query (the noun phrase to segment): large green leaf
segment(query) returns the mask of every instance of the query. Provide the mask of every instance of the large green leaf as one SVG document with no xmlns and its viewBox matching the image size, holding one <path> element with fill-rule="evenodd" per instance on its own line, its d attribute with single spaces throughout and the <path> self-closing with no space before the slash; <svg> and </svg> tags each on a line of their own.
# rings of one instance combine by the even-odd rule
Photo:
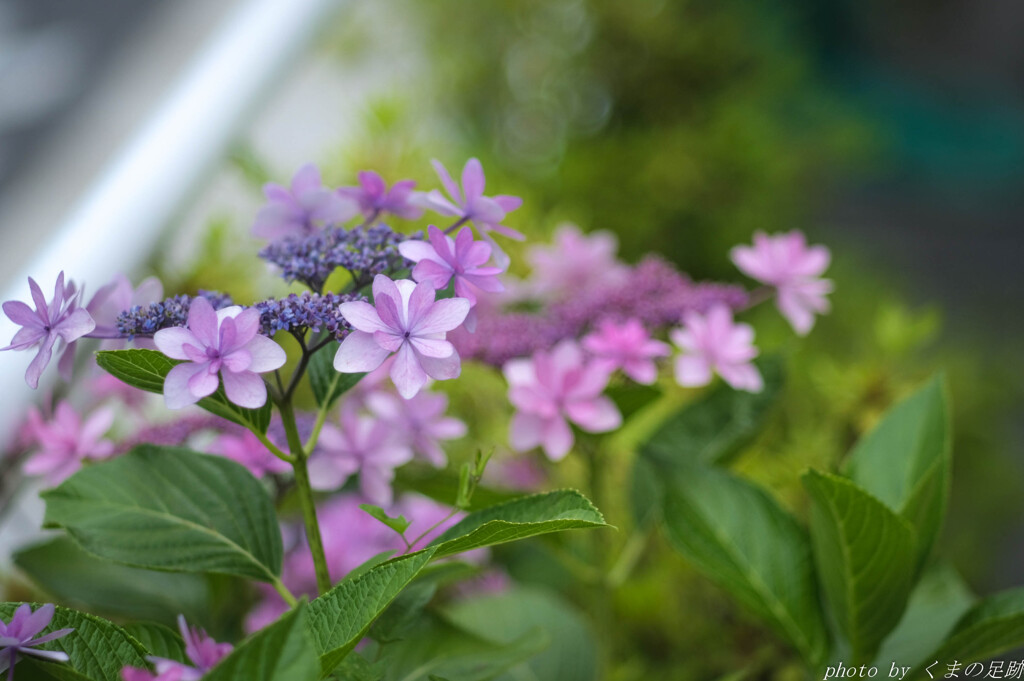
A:
<svg viewBox="0 0 1024 681">
<path fill-rule="evenodd" d="M 333 361 L 340 343 L 333 342 L 318 351 L 310 358 L 307 371 L 312 390 L 318 405 L 322 408 L 327 408 L 337 400 L 340 396 L 353 387 L 367 374 L 363 373 L 342 373 L 334 370 Z"/>
<path fill-rule="evenodd" d="M 280 532 L 273 504 L 264 487 L 243 466 L 223 458 L 199 454 L 185 449 L 143 445 L 120 457 L 84 468 L 56 488 L 42 493 L 47 505 L 44 523 L 50 527 L 64 527 L 87 551 L 108 560 L 138 567 L 170 571 L 223 573 L 275 582 L 282 566 L 282 546 Z"/>
<path fill-rule="evenodd" d="M 663 508 L 664 527 L 672 544 L 750 610 L 792 643 L 812 666 L 823 659 L 827 645 L 824 623 L 816 592 L 810 543 L 805 530 L 762 489 L 719 468 L 693 463 L 678 462 L 675 472 L 666 475 Z"/>
<path fill-rule="evenodd" d="M 436 548 L 435 559 L 479 548 L 508 542 L 548 533 L 571 529 L 606 527 L 603 516 L 586 497 L 574 490 L 560 490 L 527 496 L 470 513 L 432 542 L 431 546 Z"/>
<path fill-rule="evenodd" d="M 804 474 L 803 482 L 812 499 L 811 516 L 811 536 L 817 570 L 834 621 L 850 646 L 852 661 L 863 665 L 873 659 L 883 639 L 898 623 L 904 611 L 914 578 L 916 559 L 916 539 L 913 527 L 885 505 L 847 479 L 811 470 Z"/>
<path fill-rule="evenodd" d="M 162 393 L 165 377 L 173 367 L 182 362 L 170 358 L 155 350 L 139 349 L 103 351 L 97 352 L 97 362 L 99 366 L 120 380 L 134 387 L 153 393 Z M 269 425 L 271 414 L 271 406 L 269 400 L 263 407 L 256 409 L 247 409 L 237 406 L 228 399 L 221 384 L 214 394 L 199 401 L 199 406 L 216 415 L 243 426 L 265 433 Z"/>
<path fill-rule="evenodd" d="M 24 549 L 14 555 L 14 563 L 43 589 L 63 603 L 101 614 L 114 615 L 173 624 L 179 613 L 193 620 L 206 612 L 209 587 L 203 576 L 199 575 L 144 570 L 111 563 L 86 552 L 69 537 L 61 536 L 44 543 Z"/>
<path fill-rule="evenodd" d="M 1001 653 L 1024 645 L 1024 587 L 1019 587 L 981 599 L 958 620 L 942 644 L 929 655 L 925 657 L 925 661 L 938 660 L 943 663 L 958 661 L 965 664 L 971 661 L 988 659 Z"/>
<path fill-rule="evenodd" d="M 98 617 L 58 606 L 50 625 L 43 633 L 63 628 L 74 628 L 73 632 L 52 642 L 42 645 L 41 649 L 65 652 L 69 658 L 68 663 L 50 663 L 24 657 L 17 664 L 17 678 L 21 681 L 33 681 L 37 678 L 55 678 L 64 681 L 80 681 L 86 679 L 93 681 L 121 681 L 121 668 L 127 665 L 142 667 L 146 666 L 145 657 L 147 651 L 141 644 L 116 625 Z M 0 620 L 9 621 L 19 603 L 0 603 Z M 32 604 L 33 611 L 41 604 Z"/>
<path fill-rule="evenodd" d="M 845 464 L 845 472 L 856 483 L 909 521 L 917 532 L 919 553 L 917 566 L 923 567 L 942 525 L 950 484 L 951 454 L 947 399 L 943 377 L 937 376 L 908 398 L 888 411 L 876 427 L 857 444 Z"/>
<path fill-rule="evenodd" d="M 243 643 L 203 677 L 204 681 L 315 681 L 319 678 L 320 666 L 317 659 L 316 650 L 307 625 L 307 606 L 301 604 L 272 625 L 262 630 Z"/>
<path fill-rule="evenodd" d="M 314 600 L 309 607 L 310 630 L 319 655 L 322 674 L 326 675 L 337 666 L 362 638 L 375 620 L 424 567 L 434 555 L 434 549 L 429 549 L 396 558 L 376 566 L 356 578 L 344 580 L 327 593 Z"/>
<path fill-rule="evenodd" d="M 758 365 L 765 380 L 765 388 L 758 393 L 736 390 L 725 384 L 719 385 L 669 418 L 641 447 L 641 456 L 669 465 L 681 460 L 720 464 L 726 462 L 757 434 L 782 385 L 783 373 L 781 360 L 775 356 L 759 360 Z"/>
</svg>

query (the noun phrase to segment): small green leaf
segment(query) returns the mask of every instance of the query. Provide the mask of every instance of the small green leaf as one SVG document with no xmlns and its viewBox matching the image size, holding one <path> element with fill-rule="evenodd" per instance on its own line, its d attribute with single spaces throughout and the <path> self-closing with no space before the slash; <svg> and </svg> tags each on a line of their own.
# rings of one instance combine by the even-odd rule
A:
<svg viewBox="0 0 1024 681">
<path fill-rule="evenodd" d="M 718 385 L 694 403 L 689 404 L 666 421 L 641 448 L 641 455 L 650 459 L 670 466 L 679 460 L 698 461 L 710 464 L 724 464 L 750 442 L 759 431 L 767 413 L 781 388 L 783 376 L 781 359 L 774 357 L 767 357 L 757 362 L 765 381 L 764 389 L 759 394 L 736 390 L 725 384 Z"/>
<path fill-rule="evenodd" d="M 67 654 L 70 660 L 65 663 L 50 663 L 26 657 L 17 662 L 17 678 L 30 679 L 29 672 L 32 667 L 43 671 L 51 677 L 65 681 L 121 681 L 121 669 L 125 666 L 146 667 L 146 649 L 123 629 L 99 617 L 58 606 L 50 625 L 41 633 L 46 633 L 64 628 L 73 628 L 74 632 L 39 647 L 44 650 L 59 651 Z M 8 623 L 19 603 L 0 603 L 0 618 Z M 36 610 L 42 604 L 31 604 L 32 609 Z"/>
<path fill-rule="evenodd" d="M 745 606 L 793 644 L 809 664 L 814 665 L 823 660 L 827 645 L 824 623 L 817 594 L 810 543 L 805 530 L 762 489 L 717 467 L 677 462 L 674 473 L 663 476 L 665 484 L 663 512 L 664 526 L 672 545 L 691 560 L 708 576 L 717 582 Z"/>
<path fill-rule="evenodd" d="M 235 575 L 272 582 L 279 576 L 282 562 L 282 540 L 273 504 L 263 485 L 242 466 L 225 458 L 199 454 L 185 449 L 142 445 L 121 457 L 83 468 L 56 488 L 42 493 L 47 505 L 44 522 L 47 527 L 63 527 L 87 551 L 108 560 L 137 567 L 180 572 L 210 572 Z"/>
<path fill-rule="evenodd" d="M 273 624 L 257 633 L 238 647 L 202 678 L 206 681 L 317 681 L 320 669 L 314 645 L 308 629 L 307 606 L 303 603 Z"/>
<path fill-rule="evenodd" d="M 340 343 L 332 342 L 312 355 L 308 367 L 308 374 L 311 387 L 318 405 L 322 408 L 328 408 L 342 395 L 357 384 L 367 374 L 363 373 L 342 373 L 334 370 L 333 361 Z"/>
<path fill-rule="evenodd" d="M 359 505 L 361 509 L 400 535 L 403 535 L 411 523 L 404 516 L 392 517 L 387 514 L 381 507 L 366 503 Z"/>
<path fill-rule="evenodd" d="M 804 474 L 802 480 L 811 497 L 811 536 L 818 573 L 834 620 L 851 648 L 852 661 L 859 665 L 870 662 L 875 656 L 881 643 L 902 617 L 914 579 L 916 560 L 916 538 L 912 526 L 882 503 L 847 479 L 811 470 Z"/>
<path fill-rule="evenodd" d="M 430 544 L 436 548 L 435 559 L 479 548 L 508 542 L 548 533 L 571 529 L 607 527 L 603 517 L 590 501 L 576 490 L 561 490 L 527 496 L 471 513 L 450 528 Z"/>
<path fill-rule="evenodd" d="M 146 623 L 131 623 L 124 626 L 125 631 L 143 645 L 151 656 L 183 662 L 187 662 L 184 642 L 178 633 L 161 624 L 145 622 Z"/>
<path fill-rule="evenodd" d="M 183 362 L 169 358 L 158 351 L 145 349 L 129 349 L 97 352 L 97 364 L 112 375 L 131 386 L 153 393 L 162 393 L 165 377 L 174 366 Z M 199 406 L 216 415 L 243 426 L 265 434 L 272 414 L 269 399 L 263 407 L 256 409 L 245 409 L 229 401 L 221 384 L 214 394 L 199 401 Z"/>
<path fill-rule="evenodd" d="M 1019 587 L 981 599 L 958 620 L 942 644 L 929 655 L 925 657 L 925 661 L 938 660 L 943 663 L 957 661 L 965 664 L 971 661 L 989 659 L 1001 653 L 1024 645 L 1024 587 Z"/>
<path fill-rule="evenodd" d="M 948 417 L 948 407 L 943 376 L 937 376 L 908 398 L 888 411 L 878 425 L 856 445 L 845 464 L 845 472 L 852 480 L 909 521 L 917 532 L 919 543 L 918 569 L 924 565 L 942 525 L 949 491 L 951 463 L 950 431 Z"/>
</svg>

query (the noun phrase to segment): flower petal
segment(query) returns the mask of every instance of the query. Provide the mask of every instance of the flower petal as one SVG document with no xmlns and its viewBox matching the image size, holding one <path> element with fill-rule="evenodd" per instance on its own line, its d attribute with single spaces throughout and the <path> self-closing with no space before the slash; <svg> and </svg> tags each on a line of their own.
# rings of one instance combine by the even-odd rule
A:
<svg viewBox="0 0 1024 681">
<path fill-rule="evenodd" d="M 278 369 L 286 362 L 287 356 L 282 347 L 266 336 L 255 335 L 244 348 L 252 355 L 252 361 L 247 370 L 257 373 L 261 373 Z"/>
<path fill-rule="evenodd" d="M 244 408 L 255 409 L 261 407 L 266 403 L 267 397 L 266 385 L 263 380 L 258 374 L 248 371 L 235 373 L 224 371 L 222 375 L 226 396 L 233 403 Z"/>
<path fill-rule="evenodd" d="M 470 158 L 464 166 L 461 179 L 466 203 L 468 204 L 477 198 L 482 197 L 485 187 L 485 178 L 481 163 L 477 158 Z"/>
<path fill-rule="evenodd" d="M 333 364 L 335 370 L 344 373 L 359 373 L 372 371 L 381 365 L 391 352 L 376 343 L 373 335 L 362 331 L 352 331 L 342 342 L 335 356 Z"/>
<path fill-rule="evenodd" d="M 622 416 L 618 409 L 611 400 L 606 397 L 599 397 L 591 400 L 573 401 L 566 403 L 565 408 L 568 417 L 582 429 L 594 433 L 605 432 L 617 429 L 622 423 Z"/>
<path fill-rule="evenodd" d="M 451 298 L 437 301 L 418 319 L 415 327 L 410 328 L 411 333 L 416 336 L 422 336 L 430 334 L 447 332 L 459 326 L 465 319 L 471 306 L 469 301 L 463 298 Z"/>
<path fill-rule="evenodd" d="M 462 194 L 459 187 L 452 178 L 445 167 L 440 161 L 432 160 L 431 164 L 441 181 L 444 188 L 455 202 L 459 204 L 464 203 Z M 432 189 L 432 193 L 438 191 Z"/>
<path fill-rule="evenodd" d="M 425 384 L 427 379 L 427 375 L 420 363 L 420 358 L 410 345 L 406 342 L 396 354 L 390 373 L 391 378 L 399 393 L 404 399 L 409 399 L 416 395 Z"/>
<path fill-rule="evenodd" d="M 208 373 L 206 365 L 194 363 L 185 363 L 174 366 L 167 375 L 164 382 L 164 391 L 165 405 L 170 409 L 179 409 L 197 402 L 201 396 L 194 395 L 189 388 L 189 383 L 193 376 L 200 372 Z"/>
<path fill-rule="evenodd" d="M 562 460 L 570 450 L 574 441 L 573 433 L 567 422 L 562 417 L 556 417 L 547 421 L 544 426 L 542 436 L 542 446 L 549 459 L 556 461 Z"/>
<path fill-rule="evenodd" d="M 168 357 L 179 360 L 191 360 L 191 355 L 187 353 L 184 346 L 188 345 L 198 350 L 202 347 L 202 343 L 189 329 L 181 327 L 174 327 L 159 330 L 153 335 L 153 340 L 158 350 Z"/>
<path fill-rule="evenodd" d="M 218 336 L 219 324 L 217 313 L 207 299 L 200 297 L 196 297 L 191 301 L 188 318 L 188 328 L 200 342 L 202 347 L 219 347 L 219 340 Z"/>
<path fill-rule="evenodd" d="M 368 303 L 361 301 L 344 302 L 338 306 L 338 310 L 346 320 L 356 329 L 361 332 L 372 333 L 379 331 L 391 331 L 390 327 L 382 321 L 377 309 Z"/>
</svg>

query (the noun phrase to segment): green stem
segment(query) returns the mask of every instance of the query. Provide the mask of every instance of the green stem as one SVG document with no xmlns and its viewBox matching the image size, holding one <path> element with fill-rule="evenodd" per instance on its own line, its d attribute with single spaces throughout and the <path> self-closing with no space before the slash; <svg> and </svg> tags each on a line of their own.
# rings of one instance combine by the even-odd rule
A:
<svg viewBox="0 0 1024 681">
<path fill-rule="evenodd" d="M 403 541 L 406 541 L 407 547 L 407 553 L 413 550 L 413 548 L 431 532 L 456 515 L 459 511 L 459 509 L 455 508 L 443 518 L 435 523 L 420 534 L 420 535 L 410 542 L 406 540 L 403 533 L 402 537 Z"/>
<path fill-rule="evenodd" d="M 296 458 L 284 452 L 280 449 L 262 433 L 254 429 L 250 429 L 251 431 L 270 452 L 278 458 L 290 464 L 294 463 Z"/>
<path fill-rule="evenodd" d="M 618 558 L 606 576 L 606 583 L 611 588 L 616 588 L 622 585 L 632 572 L 643 553 L 645 547 L 650 534 L 648 528 L 635 528 L 623 548 Z"/>
<path fill-rule="evenodd" d="M 289 607 L 291 608 L 296 606 L 298 601 L 295 597 L 279 578 L 275 577 L 272 584 L 277 591 Z"/>
<path fill-rule="evenodd" d="M 318 409 L 317 416 L 311 433 L 303 449 L 304 455 L 308 458 L 312 453 L 317 443 L 329 409 L 330 395 L 332 395 L 341 376 L 339 372 L 335 372 L 330 386 L 327 392 L 327 397 L 322 405 Z"/>
</svg>

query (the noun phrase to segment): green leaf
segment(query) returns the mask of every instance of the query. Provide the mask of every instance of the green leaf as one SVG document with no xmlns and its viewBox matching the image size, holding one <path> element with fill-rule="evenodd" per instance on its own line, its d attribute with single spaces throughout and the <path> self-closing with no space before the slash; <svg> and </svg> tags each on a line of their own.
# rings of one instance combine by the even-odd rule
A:
<svg viewBox="0 0 1024 681">
<path fill-rule="evenodd" d="M 317 681 L 320 669 L 314 645 L 308 629 L 308 606 L 301 604 L 270 626 L 260 631 L 237 648 L 202 678 L 206 681 Z"/>
<path fill-rule="evenodd" d="M 56 488 L 42 493 L 47 505 L 44 522 L 47 527 L 63 527 L 87 551 L 108 560 L 137 567 L 180 572 L 209 572 L 235 575 L 271 582 L 277 581 L 282 561 L 282 540 L 273 504 L 263 485 L 242 466 L 225 458 L 199 454 L 185 449 L 143 445 L 120 457 L 84 468 Z"/>
<path fill-rule="evenodd" d="M 121 628 L 99 617 L 58 606 L 50 625 L 43 633 L 63 628 L 73 628 L 74 632 L 39 647 L 44 650 L 60 651 L 68 654 L 68 663 L 51 663 L 23 657 L 17 664 L 17 678 L 21 681 L 30 681 L 31 677 L 28 669 L 35 668 L 57 679 L 69 681 L 79 681 L 84 678 L 93 681 L 121 681 L 121 668 L 127 665 L 141 667 L 147 666 L 145 659 L 146 649 Z M 0 603 L 0 620 L 9 621 L 19 603 Z M 33 611 L 42 604 L 31 604 Z"/>
<path fill-rule="evenodd" d="M 167 357 L 158 351 L 145 349 L 129 349 L 97 352 L 97 362 L 99 366 L 115 377 L 131 386 L 153 393 L 163 393 L 164 378 L 174 366 L 183 362 Z M 199 401 L 199 406 L 216 415 L 243 426 L 265 433 L 269 425 L 271 414 L 271 406 L 269 399 L 263 407 L 256 409 L 246 409 L 233 404 L 227 397 L 221 384 L 214 394 Z"/>
<path fill-rule="evenodd" d="M 583 495 L 574 490 L 561 490 L 527 496 L 471 513 L 450 528 L 430 544 L 436 548 L 435 559 L 479 548 L 508 542 L 557 531 L 607 526 L 602 515 Z"/>
<path fill-rule="evenodd" d="M 810 542 L 804 529 L 764 490 L 717 467 L 677 462 L 675 472 L 666 475 L 663 508 L 664 527 L 673 546 L 696 564 L 698 568 L 789 641 L 812 666 L 824 658 L 827 645 L 824 622 L 817 596 Z"/>
<path fill-rule="evenodd" d="M 925 571 L 910 597 L 903 617 L 898 625 L 884 642 L 875 660 L 875 666 L 894 663 L 902 667 L 914 666 L 924 660 L 926 655 L 937 647 L 959 618 L 976 600 L 955 569 L 946 563 L 940 563 Z"/>
<path fill-rule="evenodd" d="M 334 671 L 331 678 L 341 681 L 381 681 L 384 673 L 382 662 L 371 663 L 357 652 L 351 652 Z"/>
<path fill-rule="evenodd" d="M 724 464 L 750 442 L 759 431 L 767 413 L 781 388 L 783 380 L 782 361 L 776 357 L 767 357 L 757 362 L 765 381 L 764 389 L 759 393 L 736 390 L 723 383 L 710 390 L 707 394 L 670 417 L 641 447 L 641 455 L 650 459 L 670 466 L 681 460 L 698 461 L 710 464 Z"/>
<path fill-rule="evenodd" d="M 179 612 L 191 620 L 207 611 L 208 585 L 202 576 L 151 571 L 114 564 L 86 552 L 69 537 L 61 536 L 42 544 L 24 549 L 13 555 L 14 563 L 37 584 L 63 603 L 101 614 L 173 624 Z"/>
<path fill-rule="evenodd" d="M 322 408 L 328 408 L 342 395 L 357 384 L 367 374 L 363 373 L 342 373 L 334 370 L 333 361 L 340 343 L 332 342 L 312 355 L 307 370 L 311 387 L 317 403 Z"/>
<path fill-rule="evenodd" d="M 919 544 L 918 569 L 924 565 L 942 525 L 950 487 L 951 453 L 947 398 L 943 376 L 937 376 L 911 396 L 888 411 L 878 425 L 856 445 L 845 464 L 845 473 L 856 483 L 909 521 L 917 532 Z"/>
<path fill-rule="evenodd" d="M 151 655 L 161 658 L 175 660 L 181 662 L 187 662 L 184 642 L 178 633 L 163 625 L 155 623 L 128 623 L 124 628 L 127 633 L 141 643 Z"/>
<path fill-rule="evenodd" d="M 359 505 L 361 509 L 400 535 L 403 535 L 411 523 L 404 516 L 392 517 L 387 514 L 381 507 L 366 503 Z"/>
<path fill-rule="evenodd" d="M 609 386 L 604 393 L 613 400 L 625 420 L 659 398 L 663 394 L 656 388 L 629 380 Z"/>
<path fill-rule="evenodd" d="M 925 657 L 926 661 L 937 660 L 944 662 L 958 661 L 965 664 L 971 661 L 989 659 L 1001 653 L 1024 645 L 1024 587 L 1019 587 L 981 599 L 958 620 L 942 644 L 931 654 Z"/>
<path fill-rule="evenodd" d="M 310 629 L 319 655 L 322 675 L 330 673 L 356 645 L 366 633 L 373 622 L 423 568 L 434 555 L 434 549 L 429 549 L 393 559 L 372 568 L 362 575 L 350 580 L 345 579 L 330 591 L 316 599 L 309 606 Z"/>
<path fill-rule="evenodd" d="M 861 664 L 870 662 L 875 656 L 882 641 L 897 624 L 903 614 L 914 579 L 916 559 L 916 538 L 912 526 L 882 503 L 847 479 L 811 470 L 804 474 L 802 480 L 811 497 L 811 534 L 815 560 L 822 585 L 834 621 L 850 646 L 852 655 L 851 663 Z"/>
</svg>

